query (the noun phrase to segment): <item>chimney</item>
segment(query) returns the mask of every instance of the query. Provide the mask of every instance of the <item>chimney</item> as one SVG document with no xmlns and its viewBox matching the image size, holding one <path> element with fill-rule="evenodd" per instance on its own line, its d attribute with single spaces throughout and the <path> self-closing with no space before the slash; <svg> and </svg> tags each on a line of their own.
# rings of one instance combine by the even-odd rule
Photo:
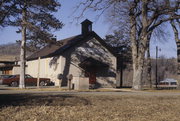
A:
<svg viewBox="0 0 180 121">
<path fill-rule="evenodd" d="M 88 34 L 88 33 L 92 32 L 92 22 L 87 19 L 85 20 L 81 23 L 82 25 L 82 30 L 81 31 L 83 32 L 81 32 L 83 36 Z"/>
<path fill-rule="evenodd" d="M 56 37 L 51 38 L 52 40 L 52 42 L 56 42 L 57 41 Z"/>
<path fill-rule="evenodd" d="M 52 38 L 51 39 L 49 42 L 49 45 L 56 44 L 57 40 L 56 37 L 54 37 Z"/>
</svg>

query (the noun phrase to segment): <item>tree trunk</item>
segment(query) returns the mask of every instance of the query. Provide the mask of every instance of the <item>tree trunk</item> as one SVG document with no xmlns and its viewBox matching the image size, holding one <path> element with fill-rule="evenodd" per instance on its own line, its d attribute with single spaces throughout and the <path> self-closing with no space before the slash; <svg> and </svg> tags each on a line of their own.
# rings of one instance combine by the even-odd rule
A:
<svg viewBox="0 0 180 121">
<path fill-rule="evenodd" d="M 20 79 L 19 88 L 25 88 L 25 60 L 26 54 L 25 50 L 26 46 L 26 24 L 25 26 L 26 20 L 26 9 L 23 9 L 22 14 L 22 34 L 21 47 L 20 52 L 21 50 L 20 55 Z"/>
<path fill-rule="evenodd" d="M 144 0 L 143 2 L 142 11 L 142 30 L 141 34 L 138 34 L 139 36 L 137 37 L 137 31 L 138 33 L 136 26 L 136 11 L 137 3 L 140 1 L 134 1 L 134 3 L 130 9 L 130 22 L 131 26 L 130 35 L 132 50 L 133 69 L 133 83 L 132 88 L 136 90 L 141 90 L 142 88 L 142 80 L 143 70 L 144 62 L 145 52 L 147 48 L 148 36 L 147 28 L 148 28 L 147 9 L 148 4 L 148 0 Z"/>
<path fill-rule="evenodd" d="M 136 20 L 134 15 L 132 15 L 130 21 L 131 19 L 131 32 L 130 30 L 131 34 L 130 32 L 131 41 L 132 53 L 133 69 L 133 82 L 132 89 L 139 90 L 141 90 L 142 87 L 141 86 L 142 74 L 143 70 L 142 66 L 143 68 L 143 64 L 141 65 L 142 64 L 138 61 L 143 61 L 137 58 L 139 58 L 139 54 L 138 51 L 139 53 L 138 49 L 139 50 L 137 42 L 138 40 L 136 38 L 136 22 L 135 22 Z"/>
<path fill-rule="evenodd" d="M 178 64 L 177 71 L 178 80 L 177 78 L 178 83 L 177 87 L 178 86 L 177 88 L 180 89 L 180 41 L 179 36 L 178 29 L 177 29 L 175 24 L 174 21 L 171 21 L 171 25 L 173 29 L 176 43 L 177 47 L 177 60 Z M 179 20 L 178 23 L 180 26 Z"/>
<path fill-rule="evenodd" d="M 130 15 L 129 13 L 130 17 L 130 22 L 131 26 L 130 35 L 131 42 L 132 54 L 133 70 L 133 83 L 132 88 L 135 89 L 139 89 L 142 87 L 139 87 L 139 79 L 138 79 L 139 77 L 137 72 L 138 72 L 136 67 L 137 65 L 137 60 L 136 62 L 138 55 L 137 56 L 138 52 L 137 44 L 136 33 L 136 29 L 137 31 L 136 26 L 136 18 L 134 10 L 136 8 L 137 4 L 133 4 L 131 8 L 130 9 Z"/>
<path fill-rule="evenodd" d="M 135 64 L 133 67 L 134 72 L 133 75 L 133 84 L 132 89 L 139 90 L 143 89 L 142 88 L 142 77 L 143 69 L 141 65 L 138 65 L 137 68 Z"/>
<path fill-rule="evenodd" d="M 150 88 L 152 88 L 152 84 L 151 75 L 151 64 L 150 51 L 150 46 L 148 42 L 147 49 L 147 80 L 149 83 Z"/>
<path fill-rule="evenodd" d="M 123 66 L 122 68 L 123 64 L 120 69 L 120 86 L 122 89 L 123 85 Z"/>
<path fill-rule="evenodd" d="M 178 64 L 177 68 L 177 72 L 178 80 L 177 78 L 178 84 L 177 86 L 179 86 L 176 88 L 180 89 L 180 39 L 177 43 L 176 41 L 177 47 L 177 60 Z"/>
<path fill-rule="evenodd" d="M 141 47 L 140 47 L 138 55 L 138 57 L 133 57 L 133 72 L 134 70 L 133 77 L 133 87 L 132 88 L 136 90 L 141 90 L 142 88 L 142 82 L 143 72 L 144 60 L 145 52 L 145 48 Z M 132 52 L 135 53 L 137 52 Z M 144 41 L 143 39 L 142 41 Z"/>
</svg>

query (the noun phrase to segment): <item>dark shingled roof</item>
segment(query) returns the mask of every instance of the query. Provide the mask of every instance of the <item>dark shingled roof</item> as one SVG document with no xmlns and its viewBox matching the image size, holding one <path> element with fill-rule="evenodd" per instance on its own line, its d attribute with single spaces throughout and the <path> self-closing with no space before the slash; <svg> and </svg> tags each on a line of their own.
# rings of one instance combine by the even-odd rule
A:
<svg viewBox="0 0 180 121">
<path fill-rule="evenodd" d="M 56 45 L 55 43 L 48 45 L 36 52 L 31 55 L 26 59 L 29 60 L 33 60 L 38 58 L 39 57 L 43 58 L 48 57 L 58 50 L 61 49 L 65 48 L 66 46 L 71 45 L 69 44 L 73 42 L 71 41 L 76 41 L 80 39 L 80 35 L 75 36 L 71 37 L 61 40 L 57 41 Z"/>
<path fill-rule="evenodd" d="M 12 55 L 0 55 L 0 62 L 4 63 L 5 62 L 14 62 L 19 60 L 19 57 Z"/>
<path fill-rule="evenodd" d="M 38 51 L 34 53 L 26 59 L 29 60 L 33 60 L 38 59 L 38 57 L 44 58 L 49 57 L 55 56 L 56 55 L 60 55 L 65 51 L 75 45 L 80 42 L 82 42 L 82 43 L 87 41 L 91 39 L 88 38 L 94 38 L 92 37 L 96 38 L 103 46 L 105 46 L 113 55 L 114 53 L 108 45 L 107 47 L 107 45 L 95 32 L 91 32 L 85 36 L 81 35 L 74 36 L 72 37 L 57 41 L 57 43 L 55 44 L 48 45 Z"/>
</svg>

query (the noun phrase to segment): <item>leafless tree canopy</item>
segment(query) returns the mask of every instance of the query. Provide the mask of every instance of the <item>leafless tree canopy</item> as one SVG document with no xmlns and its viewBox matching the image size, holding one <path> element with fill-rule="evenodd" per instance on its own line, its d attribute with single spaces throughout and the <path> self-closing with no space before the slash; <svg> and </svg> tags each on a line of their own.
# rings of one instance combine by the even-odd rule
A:
<svg viewBox="0 0 180 121">
<path fill-rule="evenodd" d="M 180 4 L 179 0 L 127 0 L 88 0 L 80 2 L 80 3 L 77 8 L 82 8 L 82 13 L 79 15 L 82 16 L 86 10 L 91 10 L 95 11 L 99 15 L 103 14 L 107 9 L 112 8 L 114 9 L 110 10 L 115 12 L 113 13 L 116 13 L 111 15 L 116 15 L 120 17 L 116 20 L 118 24 L 118 22 L 125 21 L 129 24 L 129 28 L 131 44 L 132 49 L 133 69 L 134 72 L 133 77 L 133 88 L 136 89 L 141 89 L 142 76 L 143 72 L 144 64 L 145 53 L 147 49 L 148 48 L 149 48 L 150 39 L 154 30 L 164 23 L 175 19 L 179 19 L 180 17 L 179 13 L 180 8 Z"/>
<path fill-rule="evenodd" d="M 50 41 L 53 36 L 52 32 L 54 32 L 56 30 L 61 29 L 63 25 L 62 22 L 57 19 L 53 14 L 55 12 L 57 12 L 61 5 L 60 4 L 60 3 L 55 0 L 1 0 L 0 5 L 0 15 L 1 13 L 0 20 L 0 26 L 3 27 L 10 26 L 14 26 L 18 28 L 17 31 L 17 33 L 21 33 L 22 32 L 21 28 L 22 24 L 26 26 L 27 32 L 26 38 L 27 40 L 28 45 L 33 47 L 34 48 L 40 48 L 40 47 L 45 45 L 46 43 Z M 26 18 L 25 16 L 26 22 L 23 23 L 22 20 L 22 10 L 23 10 L 26 9 Z"/>
</svg>

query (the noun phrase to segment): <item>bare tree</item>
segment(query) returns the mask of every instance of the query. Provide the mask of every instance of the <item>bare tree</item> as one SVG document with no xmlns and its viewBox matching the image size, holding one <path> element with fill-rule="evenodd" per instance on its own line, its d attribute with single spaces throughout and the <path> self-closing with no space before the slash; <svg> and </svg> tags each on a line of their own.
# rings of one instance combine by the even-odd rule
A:
<svg viewBox="0 0 180 121">
<path fill-rule="evenodd" d="M 178 79 L 180 79 L 180 46 L 179 31 L 178 31 L 180 28 L 180 23 L 179 19 L 175 19 L 177 20 L 172 20 L 171 23 L 171 25 L 173 29 L 176 43 L 177 47 L 177 63 L 178 61 L 177 71 Z M 178 89 L 180 89 L 180 81 L 178 80 L 179 81 L 178 85 Z"/>
<path fill-rule="evenodd" d="M 133 76 L 133 89 L 140 90 L 141 88 L 142 76 L 144 65 L 144 63 L 145 53 L 148 47 L 149 46 L 147 46 L 150 40 L 149 37 L 155 29 L 163 23 L 172 20 L 179 18 L 180 18 L 180 16 L 177 11 L 178 10 L 180 9 L 178 0 L 171 1 L 169 0 L 165 1 L 153 0 L 126 0 L 128 1 L 120 0 L 100 0 L 96 1 L 90 0 L 86 0 L 85 2 L 81 2 L 78 7 L 80 8 L 83 6 L 82 14 L 81 15 L 88 9 L 92 9 L 95 11 L 99 11 L 100 9 L 101 13 L 100 14 L 104 13 L 104 11 L 113 6 L 115 10 L 117 4 L 121 4 L 123 8 L 121 9 L 127 9 L 128 13 L 125 13 L 128 15 L 130 23 L 130 37 L 132 50 L 133 70 L 134 71 Z"/>
</svg>

